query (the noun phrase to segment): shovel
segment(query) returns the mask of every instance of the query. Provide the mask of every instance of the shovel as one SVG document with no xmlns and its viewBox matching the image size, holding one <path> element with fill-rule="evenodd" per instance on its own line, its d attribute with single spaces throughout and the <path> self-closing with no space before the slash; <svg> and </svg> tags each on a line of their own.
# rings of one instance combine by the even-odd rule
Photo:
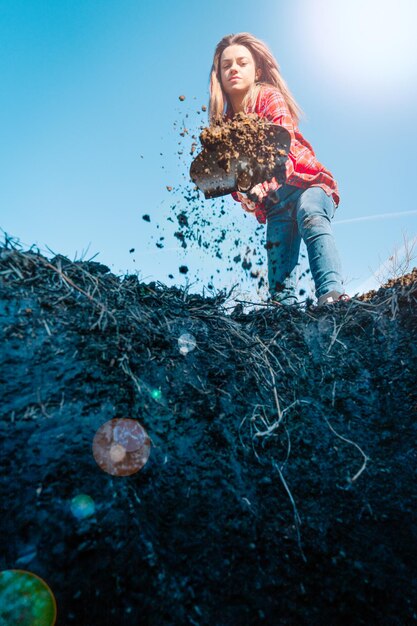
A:
<svg viewBox="0 0 417 626">
<path fill-rule="evenodd" d="M 285 166 L 291 142 L 290 133 L 283 127 L 269 123 L 266 132 L 266 142 L 276 150 L 276 158 L 274 168 L 271 175 L 271 169 L 267 170 L 266 165 L 259 163 L 256 156 L 256 148 L 251 150 L 252 154 L 240 153 L 237 158 L 231 158 L 228 162 L 227 172 L 225 167 L 224 146 L 220 140 L 214 147 L 203 148 L 200 153 L 192 162 L 190 169 L 190 177 L 199 189 L 203 192 L 206 199 L 223 196 L 238 191 L 246 193 L 254 186 L 271 178 L 275 177 L 279 183 L 285 183 L 286 171 Z"/>
</svg>

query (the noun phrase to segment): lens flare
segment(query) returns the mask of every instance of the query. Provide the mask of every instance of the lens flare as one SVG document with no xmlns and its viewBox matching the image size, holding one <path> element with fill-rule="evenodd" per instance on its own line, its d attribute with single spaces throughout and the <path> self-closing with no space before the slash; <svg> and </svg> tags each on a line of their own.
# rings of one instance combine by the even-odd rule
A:
<svg viewBox="0 0 417 626">
<path fill-rule="evenodd" d="M 139 471 L 147 463 L 150 453 L 150 439 L 145 430 L 137 420 L 125 418 L 115 418 L 102 425 L 95 434 L 93 442 L 93 455 L 96 462 L 103 471 L 115 476 L 125 476 L 133 474 Z"/>
<path fill-rule="evenodd" d="M 160 389 L 153 389 L 151 392 L 151 397 L 155 400 L 159 401 L 162 397 L 162 393 Z"/>
<path fill-rule="evenodd" d="M 335 2 L 331 0 L 304 0 L 291 4 L 292 19 L 297 28 L 298 36 L 309 53 L 305 59 L 311 79 L 315 85 L 326 82 L 331 89 L 331 97 L 338 95 L 345 100 L 360 98 L 361 103 L 378 104 L 378 108 L 397 107 L 410 100 L 414 105 L 417 89 L 417 39 L 415 35 L 415 26 L 417 19 L 417 3 L 413 0 L 397 0 L 395 6 L 388 0 L 351 0 L 347 2 Z"/>
<path fill-rule="evenodd" d="M 144 443 L 146 434 L 144 430 L 139 423 L 134 420 L 119 419 L 113 430 L 113 440 L 128 452 L 132 452 L 142 447 Z"/>
<path fill-rule="evenodd" d="M 84 519 L 94 515 L 95 511 L 95 504 L 93 500 L 89 495 L 83 494 L 79 494 L 72 498 L 70 505 L 70 509 L 73 515 L 78 519 Z"/>
<path fill-rule="evenodd" d="M 116 444 L 112 444 L 110 448 L 110 457 L 113 463 L 117 463 L 122 461 L 125 458 L 126 454 L 126 449 L 121 445 L 117 443 Z"/>
<path fill-rule="evenodd" d="M 33 626 L 54 626 L 57 614 L 56 602 L 51 590 L 43 580 L 33 573 L 22 570 L 5 570 L 0 573 L 0 624 L 8 625 Z"/>
<path fill-rule="evenodd" d="M 182 355 L 186 355 L 187 354 L 196 348 L 196 339 L 192 334 L 188 333 L 184 333 L 178 338 L 178 342 L 179 350 Z"/>
</svg>

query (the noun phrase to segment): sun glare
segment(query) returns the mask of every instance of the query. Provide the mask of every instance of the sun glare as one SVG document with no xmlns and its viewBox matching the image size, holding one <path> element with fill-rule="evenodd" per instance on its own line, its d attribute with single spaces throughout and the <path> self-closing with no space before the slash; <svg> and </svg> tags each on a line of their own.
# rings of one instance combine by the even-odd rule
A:
<svg viewBox="0 0 417 626">
<path fill-rule="evenodd" d="M 389 100 L 395 100 L 417 94 L 417 39 L 415 32 L 417 21 L 417 0 L 397 0 L 393 3 L 386 0 L 350 0 L 345 2 L 332 0 L 304 0 L 295 4 L 297 12 L 296 21 L 300 41 L 304 41 L 309 53 L 305 58 L 315 75 L 320 74 L 320 81 L 330 82 L 341 94 L 363 99 L 377 100 L 384 96 Z"/>
</svg>

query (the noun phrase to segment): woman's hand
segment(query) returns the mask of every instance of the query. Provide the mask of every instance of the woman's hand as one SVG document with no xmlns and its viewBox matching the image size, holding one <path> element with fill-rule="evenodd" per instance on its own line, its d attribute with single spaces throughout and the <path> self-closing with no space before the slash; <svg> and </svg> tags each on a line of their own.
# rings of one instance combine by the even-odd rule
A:
<svg viewBox="0 0 417 626">
<path fill-rule="evenodd" d="M 252 200 L 256 201 L 260 203 L 267 194 L 264 189 L 263 184 L 264 183 L 259 183 L 251 189 L 248 193 L 248 197 Z"/>
<path fill-rule="evenodd" d="M 256 185 L 246 194 L 240 192 L 236 192 L 238 199 L 241 203 L 243 208 L 245 211 L 253 213 L 256 209 L 265 199 L 268 195 L 270 191 L 278 188 L 278 184 L 275 178 L 274 178 L 269 182 L 260 183 Z"/>
<path fill-rule="evenodd" d="M 245 211 L 253 213 L 259 205 L 264 199 L 268 194 L 268 183 L 259 183 L 252 188 L 246 195 L 240 192 L 236 192 L 237 196 L 243 207 Z"/>
<path fill-rule="evenodd" d="M 263 183 L 260 183 L 254 186 L 248 193 L 248 198 L 252 201 L 257 203 L 261 203 L 269 193 L 269 186 L 267 182 Z"/>
<path fill-rule="evenodd" d="M 247 212 L 253 213 L 256 209 L 256 203 L 250 200 L 247 196 L 247 195 L 242 193 L 238 191 L 236 194 L 240 203 L 241 203 L 243 209 Z"/>
</svg>

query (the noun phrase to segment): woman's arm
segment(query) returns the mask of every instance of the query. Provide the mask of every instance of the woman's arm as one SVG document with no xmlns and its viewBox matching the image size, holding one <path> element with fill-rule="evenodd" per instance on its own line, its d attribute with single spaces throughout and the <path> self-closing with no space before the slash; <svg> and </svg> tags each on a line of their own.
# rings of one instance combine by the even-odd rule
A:
<svg viewBox="0 0 417 626">
<path fill-rule="evenodd" d="M 291 138 L 291 144 L 286 165 L 286 177 L 287 179 L 294 173 L 296 159 L 291 149 L 294 145 L 296 140 L 295 135 L 295 130 L 293 120 L 285 101 L 280 91 L 276 88 L 269 88 L 262 101 L 261 107 L 260 116 L 275 124 L 282 126 L 289 131 Z M 259 202 L 263 201 L 270 191 L 277 190 L 280 186 L 274 177 L 272 180 L 257 185 L 250 190 L 249 195 L 257 198 Z"/>
</svg>

